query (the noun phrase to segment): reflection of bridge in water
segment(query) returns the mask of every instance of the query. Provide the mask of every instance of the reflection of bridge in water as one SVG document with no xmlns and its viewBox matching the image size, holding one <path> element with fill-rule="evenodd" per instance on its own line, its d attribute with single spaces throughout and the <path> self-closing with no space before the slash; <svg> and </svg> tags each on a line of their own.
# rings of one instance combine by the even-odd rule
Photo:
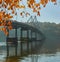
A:
<svg viewBox="0 0 60 62">
<path fill-rule="evenodd" d="M 8 35 L 6 40 L 7 40 L 6 44 L 7 42 L 7 57 L 17 56 L 18 57 L 26 55 L 33 53 L 37 53 L 37 50 L 35 49 L 39 49 L 42 45 L 44 41 L 45 37 L 41 31 L 37 28 L 28 24 L 20 22 L 12 22 L 13 29 L 9 31 L 9 35 Z M 13 35 L 12 36 L 12 34 L 13 34 Z"/>
</svg>

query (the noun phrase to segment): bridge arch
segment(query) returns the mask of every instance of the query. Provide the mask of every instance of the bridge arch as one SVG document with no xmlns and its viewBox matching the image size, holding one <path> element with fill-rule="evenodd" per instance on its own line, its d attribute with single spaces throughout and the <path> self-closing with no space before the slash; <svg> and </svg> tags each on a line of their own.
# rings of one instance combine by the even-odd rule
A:
<svg viewBox="0 0 60 62">
<path fill-rule="evenodd" d="M 36 47 L 36 46 L 38 46 L 38 44 L 41 45 L 43 44 L 43 41 L 45 39 L 45 37 L 42 32 L 38 29 L 30 25 L 21 22 L 17 22 L 15 21 L 15 22 L 12 22 L 12 27 L 14 28 L 12 30 L 9 31 L 9 34 L 6 39 L 7 42 L 6 43 L 7 44 L 7 56 L 9 56 L 9 46 L 14 46 L 15 47 L 15 54 L 16 56 L 18 55 L 18 51 L 17 50 L 18 49 L 18 46 L 20 44 L 20 54 L 22 54 L 22 48 L 24 50 L 27 49 L 27 52 L 29 52 L 29 49 L 31 49 L 32 48 L 33 50 L 34 46 Z M 18 39 L 18 35 L 19 35 L 19 39 Z M 11 32 L 12 32 L 12 35 Z M 25 43 L 25 44 L 22 43 Z M 30 44 L 32 44 L 30 45 Z M 19 31 L 19 32 L 18 32 Z M 26 45 L 25 44 L 26 44 Z M 25 45 L 25 46 L 24 46 Z M 26 46 L 26 47 L 25 46 Z M 25 48 L 24 48 L 25 47 Z"/>
</svg>

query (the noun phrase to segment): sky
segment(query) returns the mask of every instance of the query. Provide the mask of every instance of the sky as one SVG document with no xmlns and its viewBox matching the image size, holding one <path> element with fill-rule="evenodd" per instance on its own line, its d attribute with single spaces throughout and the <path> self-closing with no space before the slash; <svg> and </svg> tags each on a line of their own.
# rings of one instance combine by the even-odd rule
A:
<svg viewBox="0 0 60 62">
<path fill-rule="evenodd" d="M 54 3 L 50 3 L 46 5 L 46 7 L 41 10 L 41 16 L 39 17 L 38 18 L 39 21 L 46 22 L 51 22 L 60 23 L 60 3 L 57 3 L 57 5 L 52 4 Z"/>
<path fill-rule="evenodd" d="M 42 7 L 42 9 L 40 11 L 41 15 L 39 16 L 37 16 L 37 20 L 41 22 L 51 22 L 52 23 L 53 22 L 58 24 L 59 22 L 60 24 L 60 0 L 57 0 L 57 5 L 52 4 L 54 3 L 49 2 L 46 6 L 47 7 Z M 24 22 L 28 20 L 30 16 L 22 18 L 21 15 L 19 18 L 20 13 L 19 15 L 19 12 L 17 18 L 14 19 L 18 19 L 16 20 L 20 21 Z M 24 9 L 24 11 L 26 11 L 30 13 L 31 13 L 32 17 L 33 15 L 34 17 L 35 13 L 33 13 L 32 14 L 31 9 Z M 24 1 L 23 3 L 25 3 Z M 20 11 L 22 11 L 21 9 Z M 37 0 L 37 1 L 38 1 L 39 0 Z"/>
</svg>

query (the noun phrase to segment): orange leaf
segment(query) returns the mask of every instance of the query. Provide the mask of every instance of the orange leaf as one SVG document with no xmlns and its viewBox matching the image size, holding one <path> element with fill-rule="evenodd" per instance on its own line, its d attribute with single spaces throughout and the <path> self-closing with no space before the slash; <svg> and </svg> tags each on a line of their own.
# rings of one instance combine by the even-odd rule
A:
<svg viewBox="0 0 60 62">
<path fill-rule="evenodd" d="M 20 6 L 18 5 L 14 5 L 17 7 L 15 8 L 20 8 Z"/>
<path fill-rule="evenodd" d="M 37 12 L 37 9 L 35 8 L 34 7 L 33 12 Z"/>
<path fill-rule="evenodd" d="M 0 4 L 2 4 L 2 0 L 0 0 Z"/>
<path fill-rule="evenodd" d="M 31 6 L 32 5 L 28 4 L 28 7 L 31 8 Z"/>
<path fill-rule="evenodd" d="M 56 0 L 51 0 L 51 2 L 56 2 Z"/>
<path fill-rule="evenodd" d="M 5 35 L 7 36 L 9 33 L 10 32 L 4 31 Z"/>
<path fill-rule="evenodd" d="M 29 0 L 29 1 L 32 6 L 34 2 L 35 4 L 35 0 Z"/>
<path fill-rule="evenodd" d="M 11 30 L 12 28 L 12 26 L 8 26 L 8 29 Z"/>
<path fill-rule="evenodd" d="M 8 10 L 12 9 L 11 8 L 11 7 L 12 6 L 8 7 Z"/>
<path fill-rule="evenodd" d="M 17 2 L 19 0 L 14 0 L 14 2 Z"/>
<path fill-rule="evenodd" d="M 34 8 L 33 4 L 31 7 L 32 8 Z"/>
<path fill-rule="evenodd" d="M 48 0 L 45 0 L 46 5 L 48 2 Z"/>
<path fill-rule="evenodd" d="M 36 8 L 37 7 L 40 6 L 40 3 L 35 3 Z"/>
<path fill-rule="evenodd" d="M 13 9 L 12 12 L 13 15 L 15 13 Z"/>
<path fill-rule="evenodd" d="M 3 31 L 7 31 L 6 30 L 5 26 L 4 28 L 2 28 Z"/>
<path fill-rule="evenodd" d="M 8 21 L 7 25 L 11 25 L 13 23 L 10 21 Z"/>
<path fill-rule="evenodd" d="M 45 4 L 45 0 L 41 0 L 40 2 L 42 5 Z"/>
<path fill-rule="evenodd" d="M 4 26 L 6 26 L 6 22 L 4 22 Z"/>
<path fill-rule="evenodd" d="M 20 15 L 22 16 L 23 14 L 21 11 Z"/>
<path fill-rule="evenodd" d="M 7 17 L 9 18 L 13 18 L 13 16 L 8 15 Z"/>
<path fill-rule="evenodd" d="M 40 16 L 40 12 L 38 10 L 37 15 Z"/>
</svg>

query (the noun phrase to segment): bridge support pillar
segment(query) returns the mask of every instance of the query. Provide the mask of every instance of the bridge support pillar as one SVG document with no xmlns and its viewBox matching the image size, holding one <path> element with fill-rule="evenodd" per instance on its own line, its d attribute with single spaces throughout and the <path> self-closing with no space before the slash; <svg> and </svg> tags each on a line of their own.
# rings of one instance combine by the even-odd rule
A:
<svg viewBox="0 0 60 62">
<path fill-rule="evenodd" d="M 27 53 L 29 53 L 29 30 L 27 30 Z"/>
<path fill-rule="evenodd" d="M 20 53 L 22 57 L 22 48 L 23 50 L 22 45 L 22 32 L 23 34 L 22 29 L 20 29 L 21 31 L 21 35 L 20 40 L 21 38 L 20 45 Z"/>
<path fill-rule="evenodd" d="M 9 34 L 8 34 L 6 38 L 6 43 L 7 47 L 6 45 L 7 49 L 7 58 L 9 55 L 9 49 L 8 40 Z M 9 30 L 7 31 L 9 32 Z"/>
<path fill-rule="evenodd" d="M 25 27 L 21 28 L 21 55 L 23 51 L 24 46 L 23 48 L 23 44 L 26 43 L 26 50 L 28 55 L 29 51 L 29 30 L 24 28 Z M 25 31 L 27 36 L 25 37 L 23 37 L 23 31 Z"/>
<path fill-rule="evenodd" d="M 7 49 L 7 58 L 9 55 L 9 48 L 7 40 L 6 41 L 7 47 L 6 45 Z M 7 38 L 8 38 L 8 37 L 7 36 Z"/>
<path fill-rule="evenodd" d="M 31 55 L 32 53 L 33 47 L 32 44 L 33 46 L 32 41 L 32 29 L 31 31 Z"/>
<path fill-rule="evenodd" d="M 36 44 L 38 42 L 36 41 L 37 39 L 37 34 L 36 36 L 37 33 L 35 31 L 35 42 L 34 40 L 35 44 L 35 51 L 37 46 Z"/>
<path fill-rule="evenodd" d="M 15 32 L 16 41 L 15 44 L 15 54 L 17 57 L 17 42 L 18 44 L 17 39 L 17 29 L 16 27 Z"/>
</svg>

